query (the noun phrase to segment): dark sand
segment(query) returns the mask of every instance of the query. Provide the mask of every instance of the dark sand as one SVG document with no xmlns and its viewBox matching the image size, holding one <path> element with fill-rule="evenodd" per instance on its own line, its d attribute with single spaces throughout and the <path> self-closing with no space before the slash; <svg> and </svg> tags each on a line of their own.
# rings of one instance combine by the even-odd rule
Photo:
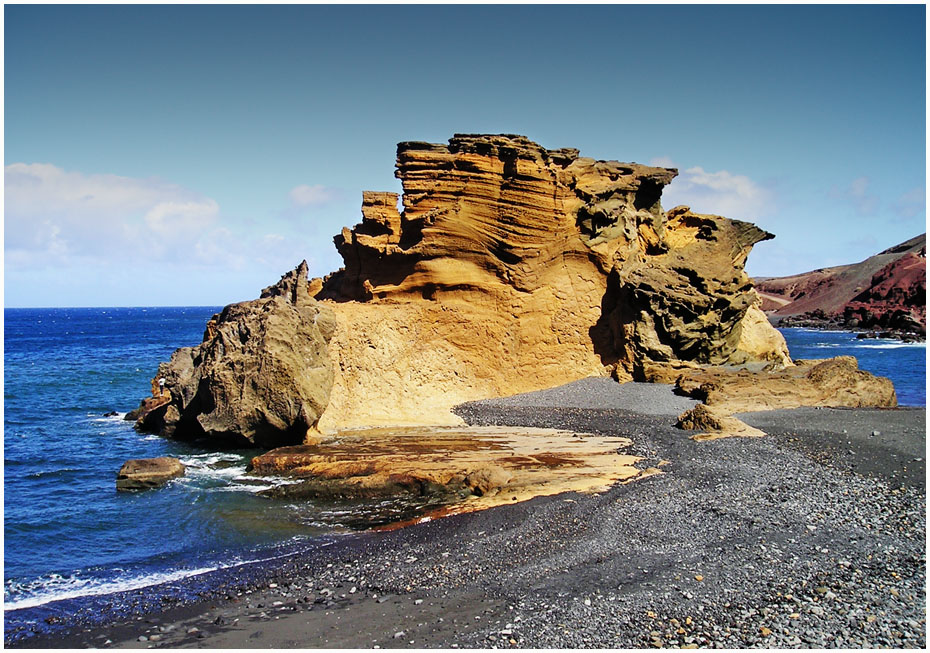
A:
<svg viewBox="0 0 930 653">
<path fill-rule="evenodd" d="M 600 391 L 596 383 L 525 401 L 472 402 L 458 410 L 470 423 L 542 426 L 629 437 L 643 468 L 667 461 L 663 474 L 616 487 L 600 495 L 564 494 L 436 520 L 397 530 L 347 537 L 324 549 L 287 559 L 259 580 L 230 586 L 210 599 L 84 631 L 24 642 L 31 647 L 393 647 L 767 647 L 924 647 L 926 642 L 925 567 L 925 409 L 800 409 L 747 414 L 742 419 L 771 434 L 762 438 L 731 438 L 697 443 L 675 427 L 666 387 L 633 394 L 650 408 L 636 412 L 615 396 L 604 408 L 593 408 L 577 394 Z"/>
</svg>

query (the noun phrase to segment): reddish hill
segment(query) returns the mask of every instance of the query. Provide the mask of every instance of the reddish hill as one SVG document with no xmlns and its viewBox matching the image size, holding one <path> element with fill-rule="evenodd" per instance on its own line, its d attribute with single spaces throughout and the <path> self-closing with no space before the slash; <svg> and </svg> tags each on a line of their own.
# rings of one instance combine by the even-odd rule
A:
<svg viewBox="0 0 930 653">
<path fill-rule="evenodd" d="M 763 309 L 774 322 L 797 322 L 799 318 L 809 320 L 818 320 L 852 328 L 880 328 L 915 333 L 925 333 L 926 317 L 926 233 L 855 264 L 826 268 L 788 277 L 754 279 L 757 291 L 763 300 Z"/>
</svg>

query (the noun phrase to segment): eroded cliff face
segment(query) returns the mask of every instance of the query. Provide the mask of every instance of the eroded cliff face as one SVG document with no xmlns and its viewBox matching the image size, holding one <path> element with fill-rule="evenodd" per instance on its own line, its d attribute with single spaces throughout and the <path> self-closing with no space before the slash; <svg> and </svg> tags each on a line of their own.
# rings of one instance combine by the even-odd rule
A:
<svg viewBox="0 0 930 653">
<path fill-rule="evenodd" d="M 791 364 L 784 341 L 757 309 L 758 299 L 742 267 L 753 244 L 773 236 L 749 224 L 692 212 L 685 206 L 664 213 L 660 202 L 662 189 L 676 176 L 677 170 L 585 158 L 573 149 L 548 150 L 518 135 L 455 135 L 448 144 L 400 143 L 396 173 L 404 188 L 402 213 L 395 193 L 363 194 L 362 223 L 334 238 L 346 267 L 324 279 L 311 282 L 314 294 L 334 311 L 338 325 L 329 349 L 336 369 L 330 405 L 320 422 L 321 429 L 388 423 L 456 423 L 449 409 L 462 401 L 536 390 L 593 375 L 612 373 L 623 381 L 642 376 L 643 365 L 651 361 L 684 360 L 717 364 L 761 363 L 778 366 Z"/>
</svg>

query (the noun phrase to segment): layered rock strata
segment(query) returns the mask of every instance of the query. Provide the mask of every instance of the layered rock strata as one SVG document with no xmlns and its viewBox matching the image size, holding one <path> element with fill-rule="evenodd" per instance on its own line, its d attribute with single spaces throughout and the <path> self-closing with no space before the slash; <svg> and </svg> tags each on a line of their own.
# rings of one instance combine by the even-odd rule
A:
<svg viewBox="0 0 930 653">
<path fill-rule="evenodd" d="M 401 212 L 396 194 L 365 192 L 360 224 L 337 235 L 334 241 L 346 264 L 342 270 L 310 284 L 318 299 L 327 300 L 340 323 L 331 346 L 336 372 L 331 402 L 320 428 L 386 423 L 456 423 L 448 409 L 459 402 L 535 390 L 610 371 L 623 381 L 642 376 L 643 365 L 651 361 L 687 360 L 717 364 L 791 364 L 784 341 L 765 319 L 743 266 L 753 244 L 773 236 L 749 224 L 692 212 L 685 206 L 664 213 L 660 201 L 662 188 L 676 176 L 677 170 L 586 158 L 573 149 L 548 150 L 519 135 L 456 135 L 446 145 L 411 142 L 398 145 L 396 174 L 404 189 Z"/>
<path fill-rule="evenodd" d="M 329 401 L 333 373 L 327 345 L 336 326 L 333 313 L 310 296 L 305 261 L 276 284 L 265 289 L 258 300 L 229 305 L 212 320 L 200 346 L 178 349 L 168 362 L 159 367 L 157 378 L 165 378 L 168 398 L 142 412 L 137 423 L 140 429 L 182 439 L 207 438 L 232 445 L 278 446 L 303 442 L 308 432 L 313 430 Z"/>
</svg>

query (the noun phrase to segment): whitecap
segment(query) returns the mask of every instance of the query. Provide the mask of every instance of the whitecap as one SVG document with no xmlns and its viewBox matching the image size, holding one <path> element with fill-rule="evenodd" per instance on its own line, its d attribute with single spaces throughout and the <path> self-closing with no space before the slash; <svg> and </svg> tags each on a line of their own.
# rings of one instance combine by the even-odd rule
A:
<svg viewBox="0 0 930 653">
<path fill-rule="evenodd" d="M 31 581 L 25 582 L 5 581 L 4 612 L 37 606 L 61 600 L 104 595 L 140 589 L 197 576 L 223 569 L 234 568 L 250 564 L 266 562 L 294 555 L 296 551 L 283 554 L 251 560 L 236 559 L 230 562 L 190 569 L 178 569 L 170 571 L 145 573 L 138 575 L 111 579 L 91 578 L 84 578 L 77 574 L 66 576 L 55 574 Z M 21 597 L 12 596 L 23 593 Z"/>
</svg>

